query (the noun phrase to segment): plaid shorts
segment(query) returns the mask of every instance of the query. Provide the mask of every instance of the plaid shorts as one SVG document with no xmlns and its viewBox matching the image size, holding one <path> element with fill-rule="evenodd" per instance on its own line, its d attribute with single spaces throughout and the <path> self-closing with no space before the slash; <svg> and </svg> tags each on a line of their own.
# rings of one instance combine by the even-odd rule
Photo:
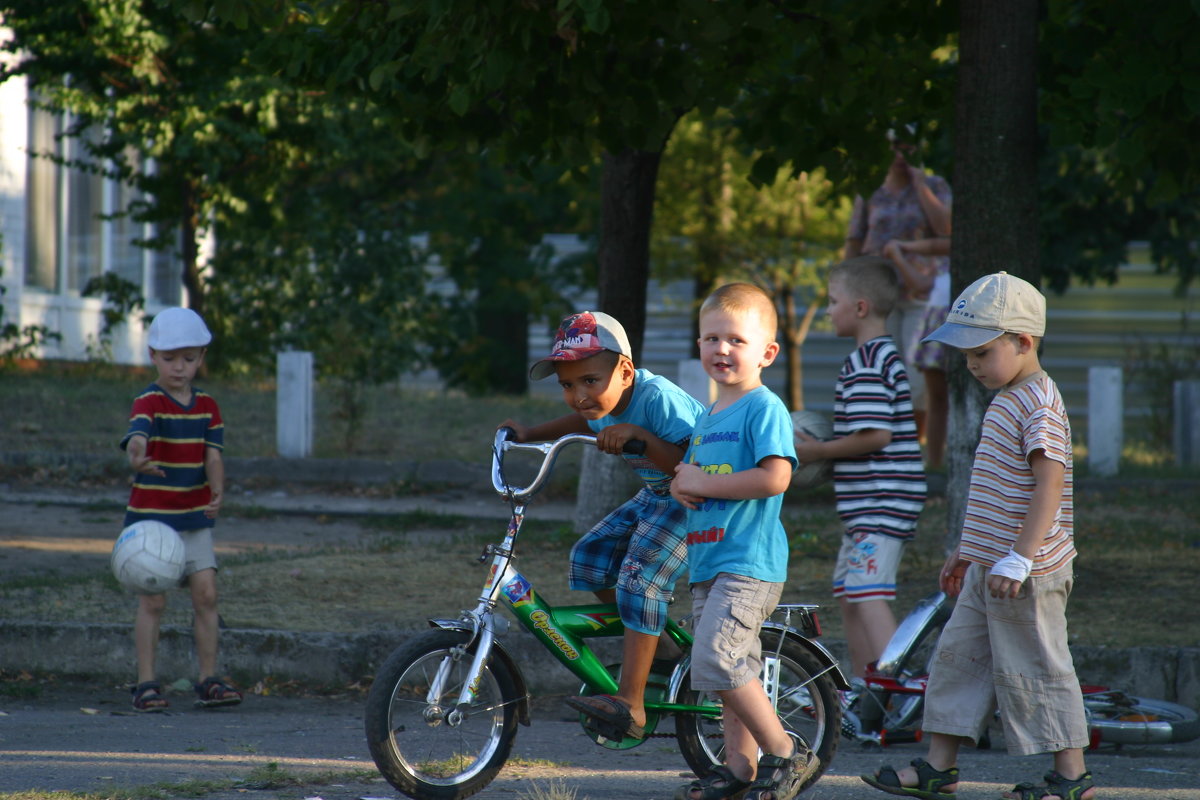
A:
<svg viewBox="0 0 1200 800">
<path fill-rule="evenodd" d="M 686 546 L 683 527 L 685 508 L 669 496 L 659 496 L 644 488 L 629 500 L 610 513 L 576 542 L 570 554 L 569 585 L 573 590 L 596 591 L 615 587 L 618 610 L 625 628 L 657 636 L 664 628 L 674 585 L 686 568 Z"/>
</svg>

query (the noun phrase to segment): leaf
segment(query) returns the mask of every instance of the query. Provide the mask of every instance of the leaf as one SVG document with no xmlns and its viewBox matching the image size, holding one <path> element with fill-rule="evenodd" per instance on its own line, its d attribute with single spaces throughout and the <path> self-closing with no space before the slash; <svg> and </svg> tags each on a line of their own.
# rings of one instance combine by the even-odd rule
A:
<svg viewBox="0 0 1200 800">
<path fill-rule="evenodd" d="M 465 86 L 461 85 L 456 85 L 450 92 L 447 101 L 449 106 L 454 113 L 461 117 L 465 115 L 469 108 L 471 100 L 470 90 Z"/>
</svg>

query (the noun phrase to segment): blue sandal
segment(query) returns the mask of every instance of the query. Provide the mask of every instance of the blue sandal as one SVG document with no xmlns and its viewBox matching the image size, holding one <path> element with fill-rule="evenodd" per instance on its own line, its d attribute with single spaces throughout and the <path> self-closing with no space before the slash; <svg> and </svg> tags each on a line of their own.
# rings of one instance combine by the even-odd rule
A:
<svg viewBox="0 0 1200 800">
<path fill-rule="evenodd" d="M 147 681 L 136 685 L 132 690 L 132 706 L 135 711 L 141 713 L 150 713 L 163 712 L 169 707 L 169 703 L 162 694 L 161 684 L 156 681 Z"/>
<path fill-rule="evenodd" d="M 922 758 L 912 760 L 911 765 L 916 771 L 919 785 L 912 787 L 903 786 L 895 769 L 889 765 L 885 765 L 874 775 L 861 775 L 860 779 L 873 787 L 890 794 L 918 798 L 922 800 L 955 800 L 956 792 L 945 791 L 944 787 L 957 784 L 959 779 L 959 772 L 956 766 L 943 771 L 937 770 Z"/>
<path fill-rule="evenodd" d="M 1023 782 L 1016 785 L 1004 796 L 1013 800 L 1040 800 L 1045 797 L 1051 796 L 1066 800 L 1083 800 L 1083 795 L 1094 787 L 1091 772 L 1085 772 L 1078 778 L 1074 780 L 1069 780 L 1056 771 L 1052 771 L 1045 774 L 1043 779 L 1045 783 L 1039 786 L 1028 782 Z"/>
<path fill-rule="evenodd" d="M 195 703 L 196 708 L 203 708 L 234 705 L 241 703 L 243 699 L 243 694 L 216 677 L 209 677 L 194 686 L 198 698 Z"/>
</svg>

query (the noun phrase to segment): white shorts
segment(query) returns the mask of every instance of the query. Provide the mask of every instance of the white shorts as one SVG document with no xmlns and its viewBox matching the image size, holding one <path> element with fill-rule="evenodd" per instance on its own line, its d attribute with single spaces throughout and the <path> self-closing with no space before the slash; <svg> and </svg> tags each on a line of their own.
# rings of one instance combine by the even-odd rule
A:
<svg viewBox="0 0 1200 800">
<path fill-rule="evenodd" d="M 898 568 L 906 540 L 875 533 L 847 534 L 843 536 L 833 576 L 833 596 L 854 603 L 880 599 L 890 601 L 895 599 Z"/>
<path fill-rule="evenodd" d="M 185 547 L 185 565 L 183 577 L 180 582 L 181 587 L 186 585 L 189 576 L 205 569 L 217 569 L 217 564 L 213 542 L 213 528 L 201 528 L 189 531 L 178 531 Z"/>
</svg>

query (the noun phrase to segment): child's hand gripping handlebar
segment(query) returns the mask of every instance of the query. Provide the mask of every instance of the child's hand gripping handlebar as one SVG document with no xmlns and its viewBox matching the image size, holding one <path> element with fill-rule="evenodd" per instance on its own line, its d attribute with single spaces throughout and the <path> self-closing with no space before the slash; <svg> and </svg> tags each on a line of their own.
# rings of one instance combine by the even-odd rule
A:
<svg viewBox="0 0 1200 800">
<path fill-rule="evenodd" d="M 570 444 L 577 443 L 595 444 L 595 436 L 588 434 L 569 434 L 553 441 L 534 443 L 519 443 L 508 438 L 515 432 L 510 428 L 503 427 L 497 430 L 492 451 L 492 480 L 494 489 L 501 495 L 519 503 L 525 503 L 545 485 L 553 469 L 554 464 L 560 452 Z M 543 459 L 536 475 L 528 486 L 519 488 L 509 486 L 503 476 L 503 464 L 504 454 L 509 450 L 523 450 L 536 451 L 543 454 Z M 639 440 L 629 440 L 623 447 L 624 452 L 634 455 L 640 455 L 645 452 L 646 442 Z"/>
</svg>

